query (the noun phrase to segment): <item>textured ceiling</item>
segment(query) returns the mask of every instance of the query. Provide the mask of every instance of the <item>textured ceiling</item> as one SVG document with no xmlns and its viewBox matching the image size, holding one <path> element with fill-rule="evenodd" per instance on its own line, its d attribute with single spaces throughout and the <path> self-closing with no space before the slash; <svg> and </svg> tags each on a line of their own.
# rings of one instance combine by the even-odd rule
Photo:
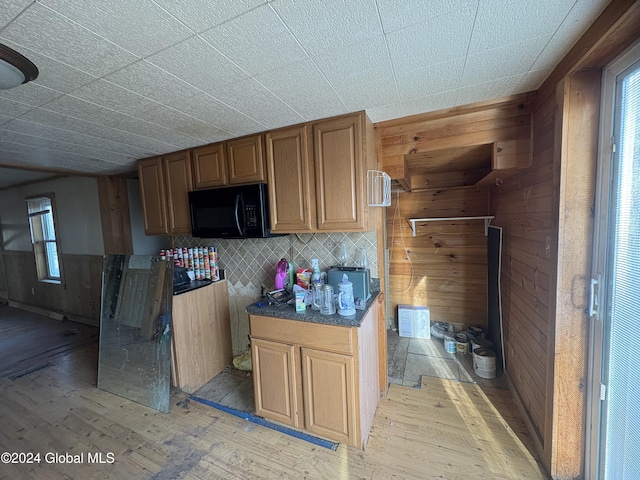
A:
<svg viewBox="0 0 640 480">
<path fill-rule="evenodd" d="M 0 165 L 97 173 L 114 173 L 133 169 L 136 159 L 329 116 L 365 109 L 374 122 L 535 90 L 606 5 L 607 0 L 273 0 L 102 0 L 0 0 L 0 42 L 20 51 L 40 68 L 38 80 L 10 90 L 0 90 Z"/>
</svg>

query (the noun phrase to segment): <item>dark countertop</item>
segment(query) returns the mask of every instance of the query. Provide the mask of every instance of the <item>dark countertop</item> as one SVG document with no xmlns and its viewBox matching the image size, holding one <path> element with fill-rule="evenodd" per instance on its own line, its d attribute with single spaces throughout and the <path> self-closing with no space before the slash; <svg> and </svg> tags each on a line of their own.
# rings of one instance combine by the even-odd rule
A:
<svg viewBox="0 0 640 480">
<path fill-rule="evenodd" d="M 175 286 L 173 288 L 173 296 L 178 295 L 192 291 L 218 282 L 225 279 L 225 273 L 224 269 L 219 269 L 219 276 L 220 274 L 219 280 L 213 281 L 209 279 L 203 280 L 194 280 L 186 284 Z"/>
<path fill-rule="evenodd" d="M 250 314 L 294 320 L 306 322 L 349 327 L 359 327 L 374 301 L 376 300 L 380 292 L 376 291 L 371 293 L 371 297 L 367 302 L 364 310 L 360 310 L 356 309 L 356 314 L 348 317 L 342 316 L 338 314 L 328 315 L 323 315 L 319 312 L 308 307 L 304 313 L 297 313 L 294 305 L 269 305 L 262 307 L 257 306 L 258 301 L 246 307 L 246 311 Z"/>
<path fill-rule="evenodd" d="M 173 294 L 174 296 L 182 294 L 210 285 L 215 282 L 211 280 L 194 280 L 189 283 L 184 285 L 177 286 L 173 288 Z"/>
</svg>

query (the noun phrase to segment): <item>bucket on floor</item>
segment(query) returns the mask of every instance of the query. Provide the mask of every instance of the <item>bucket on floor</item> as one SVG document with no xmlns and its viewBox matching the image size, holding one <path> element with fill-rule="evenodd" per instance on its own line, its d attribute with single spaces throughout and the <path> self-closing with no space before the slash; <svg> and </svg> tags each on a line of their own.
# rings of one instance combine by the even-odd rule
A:
<svg viewBox="0 0 640 480">
<path fill-rule="evenodd" d="M 456 342 L 455 337 L 451 334 L 445 334 L 444 337 L 444 346 L 445 352 L 450 353 L 456 353 Z"/>
<path fill-rule="evenodd" d="M 471 340 L 478 338 L 483 338 L 484 332 L 482 328 L 478 326 L 469 326 L 467 330 L 467 336 L 470 342 Z"/>
<path fill-rule="evenodd" d="M 466 354 L 468 351 L 468 341 L 467 334 L 465 333 L 459 333 L 455 335 L 456 345 L 456 352 L 459 353 Z"/>
<path fill-rule="evenodd" d="M 496 378 L 496 356 L 494 351 L 488 348 L 476 348 L 473 352 L 473 357 L 474 373 L 478 376 L 485 379 L 492 379 Z"/>
<path fill-rule="evenodd" d="M 482 338 L 474 338 L 476 339 L 472 339 L 470 343 L 471 343 L 470 348 L 472 354 L 474 352 L 476 348 L 485 348 L 492 349 L 493 347 L 493 342 L 490 341 Z"/>
</svg>

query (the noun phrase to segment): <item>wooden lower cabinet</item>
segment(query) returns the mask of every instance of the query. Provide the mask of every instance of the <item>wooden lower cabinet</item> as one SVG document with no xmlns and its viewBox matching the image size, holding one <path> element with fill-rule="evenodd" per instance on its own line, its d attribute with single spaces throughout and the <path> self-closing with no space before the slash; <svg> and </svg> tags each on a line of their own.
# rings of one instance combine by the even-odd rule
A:
<svg viewBox="0 0 640 480">
<path fill-rule="evenodd" d="M 210 285 L 172 297 L 172 323 L 173 327 L 172 344 L 172 383 L 186 393 L 193 393 L 219 373 L 232 361 L 232 351 L 230 317 L 227 280 L 221 280 Z"/>
<path fill-rule="evenodd" d="M 257 415 L 304 430 L 322 437 L 363 449 L 366 444 L 380 394 L 378 372 L 378 304 L 374 302 L 359 327 L 344 327 L 249 314 L 253 368 L 254 395 Z"/>
<path fill-rule="evenodd" d="M 282 423 L 296 427 L 299 427 L 297 404 L 294 346 L 258 339 L 253 339 L 252 344 L 252 355 L 255 389 L 255 406 L 257 415 L 276 420 Z"/>
<path fill-rule="evenodd" d="M 356 388 L 354 382 L 354 360 L 352 356 L 320 351 L 312 349 L 302 348 L 301 351 L 305 424 L 307 430 L 318 435 L 357 446 L 356 432 L 354 404 L 354 395 Z"/>
</svg>

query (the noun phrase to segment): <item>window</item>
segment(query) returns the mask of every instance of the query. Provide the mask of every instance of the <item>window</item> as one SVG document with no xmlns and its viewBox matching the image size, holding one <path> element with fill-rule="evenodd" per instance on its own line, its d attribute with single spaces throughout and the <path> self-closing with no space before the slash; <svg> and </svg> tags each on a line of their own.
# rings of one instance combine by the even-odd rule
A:
<svg viewBox="0 0 640 480">
<path fill-rule="evenodd" d="M 26 199 L 27 204 L 31 236 L 35 257 L 38 280 L 59 283 L 61 279 L 55 228 L 54 223 L 53 199 L 52 195 Z"/>
</svg>

